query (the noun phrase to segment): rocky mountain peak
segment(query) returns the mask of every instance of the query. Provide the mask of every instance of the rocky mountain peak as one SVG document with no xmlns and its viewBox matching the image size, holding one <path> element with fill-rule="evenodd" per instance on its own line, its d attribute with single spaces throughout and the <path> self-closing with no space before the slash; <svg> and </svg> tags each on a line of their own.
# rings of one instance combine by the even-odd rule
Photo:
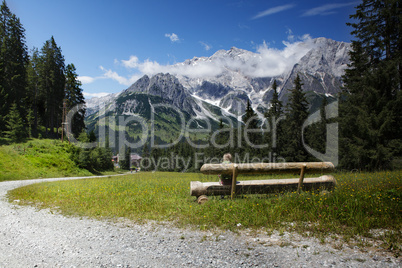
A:
<svg viewBox="0 0 402 268">
<path fill-rule="evenodd" d="M 213 54 L 210 58 L 210 60 L 227 59 L 237 60 L 242 59 L 246 59 L 250 57 L 256 53 L 246 50 L 242 49 L 240 49 L 232 46 L 230 50 L 220 50 Z"/>
<path fill-rule="evenodd" d="M 151 76 L 144 75 L 125 91 L 128 95 L 137 92 L 157 96 L 169 103 L 193 115 L 202 116 L 201 113 L 208 113 L 200 102 L 208 103 L 217 109 L 221 109 L 237 118 L 244 110 L 244 103 L 250 102 L 254 108 L 261 116 L 268 107 L 272 96 L 272 83 L 276 79 L 281 100 L 286 103 L 289 89 L 293 88 L 293 80 L 299 74 L 304 85 L 302 90 L 315 92 L 321 94 L 336 94 L 342 86 L 341 78 L 349 62 L 349 52 L 352 46 L 348 43 L 340 42 L 325 38 L 318 38 L 292 44 L 287 44 L 288 48 L 285 52 L 290 55 L 280 55 L 278 51 L 267 49 L 263 51 L 253 52 L 233 47 L 228 50 L 220 50 L 209 57 L 196 57 L 175 65 L 176 70 L 186 70 L 182 74 L 178 73 L 174 75 L 167 73 L 162 73 Z M 200 76 L 200 73 L 207 73 L 207 75 Z M 273 71 L 266 72 L 263 68 Z M 280 67 L 287 64 L 286 68 Z M 281 68 L 281 72 L 276 71 Z"/>
<path fill-rule="evenodd" d="M 194 109 L 199 110 L 199 108 L 194 106 L 195 102 L 189 93 L 183 86 L 176 77 L 168 73 L 159 73 L 151 77 L 145 75 L 137 81 L 125 91 L 127 95 L 128 94 L 137 92 L 138 93 L 145 93 L 150 95 L 157 96 L 170 102 L 175 106 L 190 114 L 194 114 Z"/>
</svg>

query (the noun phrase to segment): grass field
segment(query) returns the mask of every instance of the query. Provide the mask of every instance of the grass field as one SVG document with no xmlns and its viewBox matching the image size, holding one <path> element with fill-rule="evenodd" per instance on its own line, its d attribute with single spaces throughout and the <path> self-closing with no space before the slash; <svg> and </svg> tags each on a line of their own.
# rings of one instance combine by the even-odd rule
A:
<svg viewBox="0 0 402 268">
<path fill-rule="evenodd" d="M 94 174 L 85 169 L 79 168 L 75 162 L 70 158 L 72 145 L 67 142 L 62 143 L 60 140 L 40 139 L 33 139 L 22 143 L 0 146 L 0 181 L 13 180 L 33 179 L 40 178 L 62 177 L 75 176 L 90 176 Z M 110 174 L 114 172 L 109 172 Z"/>
<path fill-rule="evenodd" d="M 24 204 L 34 204 L 42 208 L 52 208 L 66 215 L 95 217 L 96 218 L 116 218 L 123 217 L 138 222 L 149 220 L 170 221 L 180 226 L 191 226 L 201 229 L 215 228 L 235 230 L 246 228 L 272 230 L 283 230 L 295 231 L 323 239 L 329 236 L 348 242 L 359 237 L 371 238 L 381 241 L 384 249 L 391 250 L 398 256 L 401 250 L 402 182 L 401 170 L 391 172 L 363 173 L 335 173 L 338 184 L 334 191 L 325 193 L 305 192 L 298 194 L 294 192 L 265 195 L 250 195 L 240 196 L 232 201 L 227 198 L 213 197 L 205 204 L 199 206 L 189 194 L 190 181 L 217 181 L 217 177 L 192 173 L 144 172 L 121 177 L 78 180 L 36 184 L 13 190 L 9 194 L 10 201 L 18 199 Z M 277 178 L 272 176 L 247 177 L 241 176 L 238 180 Z M 362 246 L 366 246 L 364 240 L 359 239 Z M 371 231 L 381 229 L 377 235 Z"/>
</svg>

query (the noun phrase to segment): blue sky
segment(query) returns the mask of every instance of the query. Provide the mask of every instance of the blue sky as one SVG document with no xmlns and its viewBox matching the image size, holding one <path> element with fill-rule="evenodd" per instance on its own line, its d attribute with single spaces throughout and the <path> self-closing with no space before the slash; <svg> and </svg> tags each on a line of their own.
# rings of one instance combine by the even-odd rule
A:
<svg viewBox="0 0 402 268">
<path fill-rule="evenodd" d="M 274 0 L 270 1 L 244 0 L 171 0 L 167 1 L 105 0 L 6 0 L 8 5 L 13 13 L 19 17 L 26 31 L 26 40 L 29 49 L 42 47 L 45 41 L 53 35 L 57 43 L 61 47 L 66 63 L 74 63 L 78 74 L 83 83 L 82 87 L 87 98 L 105 93 L 115 93 L 127 88 L 131 83 L 144 74 L 195 57 L 210 56 L 220 49 L 229 50 L 232 46 L 256 52 L 263 46 L 280 51 L 286 47 L 283 42 L 292 43 L 308 38 L 326 37 L 339 41 L 350 42 L 352 38 L 350 34 L 351 28 L 345 25 L 350 21 L 349 15 L 354 14 L 354 7 L 360 2 L 344 0 L 314 0 L 298 1 Z"/>
</svg>

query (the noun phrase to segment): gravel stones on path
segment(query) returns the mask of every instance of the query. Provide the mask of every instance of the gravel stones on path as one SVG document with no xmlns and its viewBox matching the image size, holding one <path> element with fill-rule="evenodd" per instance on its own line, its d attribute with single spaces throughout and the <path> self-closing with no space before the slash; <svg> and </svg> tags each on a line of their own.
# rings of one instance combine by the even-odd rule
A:
<svg viewBox="0 0 402 268">
<path fill-rule="evenodd" d="M 345 248 L 341 250 L 334 249 L 329 245 L 324 245 L 311 238 L 304 238 L 298 235 L 286 233 L 280 235 L 275 232 L 271 235 L 236 233 L 225 231 L 202 231 L 176 228 L 169 223 L 155 223 L 135 224 L 125 220 L 107 221 L 100 221 L 86 218 L 68 217 L 53 213 L 47 209 L 39 210 L 29 206 L 19 206 L 17 202 L 9 203 L 5 196 L 8 190 L 29 184 L 44 181 L 59 180 L 57 179 L 0 182 L 0 267 L 184 267 L 376 267 L 401 267 L 401 260 L 389 256 L 364 253 L 356 249 Z"/>
</svg>

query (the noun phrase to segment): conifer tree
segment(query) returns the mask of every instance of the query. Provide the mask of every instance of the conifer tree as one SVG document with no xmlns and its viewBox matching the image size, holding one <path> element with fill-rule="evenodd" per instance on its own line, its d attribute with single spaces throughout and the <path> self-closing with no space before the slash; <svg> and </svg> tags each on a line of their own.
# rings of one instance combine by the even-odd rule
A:
<svg viewBox="0 0 402 268">
<path fill-rule="evenodd" d="M 327 136 L 327 124 L 328 120 L 326 118 L 326 113 L 325 109 L 328 104 L 328 100 L 324 95 L 322 101 L 320 108 L 320 118 L 321 120 L 312 124 L 305 129 L 305 140 L 308 145 L 312 148 L 318 152 L 322 153 L 326 153 L 326 144 L 328 141 L 326 140 Z"/>
<path fill-rule="evenodd" d="M 286 117 L 284 135 L 284 143 L 281 149 L 281 153 L 287 161 L 295 162 L 299 162 L 308 161 L 308 155 L 303 145 L 302 138 L 302 128 L 303 124 L 308 116 L 308 103 L 305 94 L 302 89 L 303 84 L 298 74 L 294 81 L 294 88 L 290 92 L 289 101 L 286 107 Z"/>
<path fill-rule="evenodd" d="M 258 122 L 257 115 L 251 106 L 251 104 L 249 100 L 247 100 L 247 105 L 245 111 L 245 113 L 242 118 L 244 124 L 248 124 L 248 128 L 250 129 L 254 129 L 258 128 Z"/>
<path fill-rule="evenodd" d="M 7 120 L 6 126 L 7 130 L 5 132 L 5 136 L 10 140 L 14 142 L 18 142 L 22 140 L 25 136 L 24 126 L 23 123 L 22 119 L 18 110 L 17 104 L 13 103 L 11 107 L 9 113 L 6 118 Z"/>
<path fill-rule="evenodd" d="M 150 158 L 150 153 L 148 141 L 147 143 L 146 141 L 142 148 L 142 153 L 141 168 L 144 170 L 149 170 L 151 166 L 152 162 Z"/>
<path fill-rule="evenodd" d="M 15 103 L 20 113 L 23 113 L 25 90 L 27 82 L 26 75 L 26 67 L 28 60 L 28 54 L 25 42 L 25 31 L 19 19 L 9 9 L 5 1 L 3 1 L 0 7 L 0 100 L 0 132 L 5 128 L 5 118 L 9 112 L 8 109 Z"/>
<path fill-rule="evenodd" d="M 121 170 L 122 169 L 129 170 L 131 166 L 131 150 L 129 146 L 125 146 L 123 158 L 120 158 L 119 162 Z M 120 157 L 122 157 L 121 155 Z"/>
<path fill-rule="evenodd" d="M 259 155 L 259 150 L 255 148 L 255 145 L 260 145 L 262 140 L 261 137 L 261 133 L 259 133 L 253 132 L 259 128 L 258 124 L 259 124 L 258 118 L 256 113 L 253 109 L 249 100 L 248 99 L 246 108 L 245 113 L 242 118 L 244 124 L 245 124 L 244 128 L 242 132 L 244 135 L 243 139 L 244 138 L 246 142 L 245 145 L 245 152 L 247 153 L 251 153 L 255 156 Z M 249 142 L 247 142 L 246 137 L 247 135 L 247 138 Z"/>
<path fill-rule="evenodd" d="M 352 169 L 363 169 L 370 170 L 388 168 L 393 155 L 402 153 L 402 144 L 400 136 L 402 128 L 400 108 L 402 103 L 401 85 L 402 77 L 402 58 L 401 54 L 402 42 L 401 32 L 402 34 L 401 1 L 397 0 L 363 0 L 362 4 L 357 6 L 355 15 L 350 16 L 357 22 L 347 24 L 355 28 L 352 32 L 356 39 L 352 42 L 351 63 L 343 78 L 345 83 L 345 88 L 343 92 L 343 101 L 340 106 L 341 126 L 340 154 L 342 167 Z"/>
<path fill-rule="evenodd" d="M 27 82 L 26 99 L 25 103 L 28 110 L 29 110 L 32 117 L 32 122 L 28 120 L 31 128 L 32 136 L 35 137 L 37 136 L 38 120 L 38 108 L 39 104 L 38 91 L 39 76 L 37 67 L 39 63 L 39 52 L 36 48 L 32 50 L 32 54 L 29 60 L 27 67 Z"/>
<path fill-rule="evenodd" d="M 55 138 L 55 128 L 61 127 L 63 100 L 65 96 L 65 69 L 64 58 L 61 52 L 61 48 L 57 46 L 57 45 L 52 35 L 51 39 L 46 41 L 40 52 L 40 59 L 38 68 L 39 80 L 39 98 L 43 105 L 40 112 L 42 121 L 47 130 L 50 129 L 50 136 Z"/>
<path fill-rule="evenodd" d="M 84 104 L 85 102 L 81 87 L 81 83 L 78 78 L 74 64 L 69 64 L 66 66 L 65 75 L 66 80 L 65 87 L 65 99 L 67 102 L 67 111 L 68 111 L 78 104 Z M 74 116 L 72 120 L 71 132 L 72 132 L 76 138 L 85 126 L 84 122 L 86 109 L 80 109 Z"/>
<path fill-rule="evenodd" d="M 269 133 L 265 135 L 267 141 L 269 145 L 269 152 L 278 154 L 279 138 L 282 134 L 281 128 L 280 119 L 283 113 L 283 104 L 279 99 L 279 95 L 277 89 L 277 83 L 275 79 L 272 86 L 273 94 L 271 102 L 271 106 L 265 115 L 269 126 Z"/>
</svg>

